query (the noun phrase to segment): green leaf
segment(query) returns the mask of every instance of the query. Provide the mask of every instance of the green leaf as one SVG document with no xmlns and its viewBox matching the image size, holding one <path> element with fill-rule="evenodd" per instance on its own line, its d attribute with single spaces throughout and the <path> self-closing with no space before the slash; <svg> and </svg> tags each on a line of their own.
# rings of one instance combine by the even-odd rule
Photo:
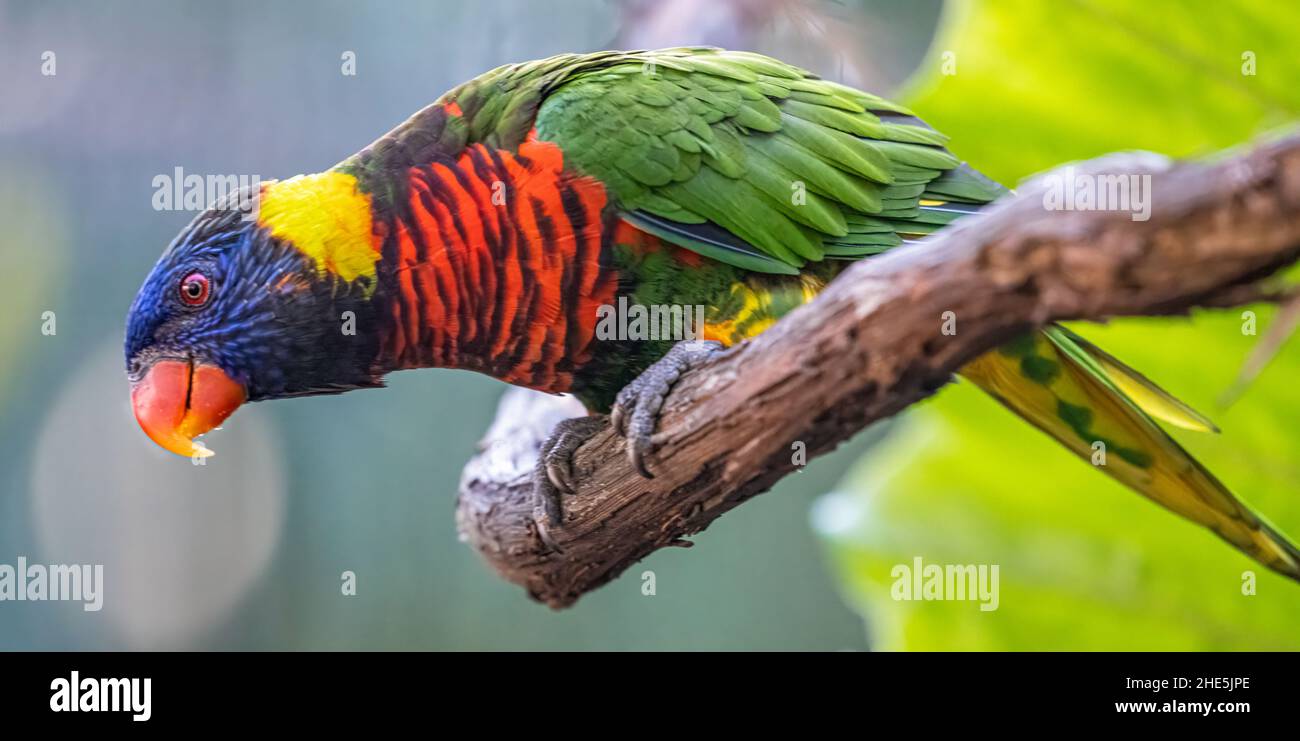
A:
<svg viewBox="0 0 1300 741">
<path fill-rule="evenodd" d="M 1006 185 L 1065 162 L 1122 150 L 1141 149 L 1188 157 L 1230 147 L 1262 131 L 1300 117 L 1300 85 L 1295 84 L 1299 64 L 1294 39 L 1300 27 L 1300 5 L 1259 0 L 1200 3 L 1194 8 L 1175 0 L 1133 3 L 1120 0 L 1056 3 L 1016 0 L 982 3 L 964 1 L 949 3 L 927 60 L 922 63 L 904 98 L 921 117 L 951 138 L 950 147 L 973 166 Z"/>
</svg>

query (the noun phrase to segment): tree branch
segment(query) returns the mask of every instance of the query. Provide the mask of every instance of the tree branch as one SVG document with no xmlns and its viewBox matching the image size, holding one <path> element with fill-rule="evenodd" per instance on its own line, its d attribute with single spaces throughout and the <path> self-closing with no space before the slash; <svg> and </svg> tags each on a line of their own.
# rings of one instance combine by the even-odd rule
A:
<svg viewBox="0 0 1300 741">
<path fill-rule="evenodd" d="M 1112 155 L 1038 178 L 977 217 L 969 218 L 925 241 L 852 265 L 813 302 L 792 312 L 760 336 L 730 350 L 680 379 L 665 406 L 649 465 L 657 477 L 646 480 L 631 470 L 622 441 L 607 426 L 576 453 L 574 470 L 580 491 L 565 499 L 565 522 L 549 531 L 562 551 L 551 550 L 540 539 L 532 521 L 531 476 L 539 446 L 556 421 L 585 413 L 575 400 L 514 389 L 503 400 L 495 422 L 462 476 L 457 516 L 459 531 L 501 575 L 553 607 L 565 607 L 658 548 L 680 544 L 732 507 L 765 490 L 793 471 L 792 444 L 802 441 L 810 458 L 830 450 L 864 427 L 935 393 L 963 364 L 1018 334 L 1053 321 L 1186 313 L 1191 308 L 1236 305 L 1270 295 L 1261 281 L 1300 257 L 1300 135 L 1290 135 L 1208 162 L 1171 163 L 1147 154 Z M 1044 194 L 1063 183 L 1068 189 L 1080 176 L 1105 189 L 1104 175 L 1135 176 L 1149 185 L 1150 219 L 1136 221 L 1131 211 L 1049 210 Z M 943 334 L 944 316 L 956 317 L 957 333 Z"/>
</svg>

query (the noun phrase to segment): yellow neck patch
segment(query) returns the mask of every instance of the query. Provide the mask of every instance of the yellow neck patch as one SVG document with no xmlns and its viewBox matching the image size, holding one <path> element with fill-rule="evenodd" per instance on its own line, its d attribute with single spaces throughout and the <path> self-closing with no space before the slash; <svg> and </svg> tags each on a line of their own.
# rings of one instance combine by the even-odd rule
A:
<svg viewBox="0 0 1300 741">
<path fill-rule="evenodd" d="M 346 173 L 331 171 L 317 174 L 297 176 L 287 180 L 264 184 L 261 189 L 258 222 L 276 237 L 287 241 L 314 261 L 318 272 L 334 274 L 349 282 L 363 276 L 373 279 L 380 251 L 372 232 L 370 196 L 358 190 L 356 178 Z"/>
</svg>

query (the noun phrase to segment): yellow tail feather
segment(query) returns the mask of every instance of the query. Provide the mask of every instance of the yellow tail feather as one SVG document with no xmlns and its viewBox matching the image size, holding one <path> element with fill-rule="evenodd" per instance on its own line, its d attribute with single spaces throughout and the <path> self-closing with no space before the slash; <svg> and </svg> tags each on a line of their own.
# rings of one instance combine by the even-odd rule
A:
<svg viewBox="0 0 1300 741">
<path fill-rule="evenodd" d="M 1205 526 L 1255 560 L 1300 582 L 1300 550 L 1254 513 L 1153 421 L 1109 374 L 1107 363 L 1127 368 L 1107 355 L 1102 360 L 1087 354 L 1091 346 L 1072 343 L 1073 336 L 1057 327 L 1021 339 L 971 362 L 959 372 L 1017 414 L 1117 480 L 1172 511 Z M 1189 421 L 1185 406 L 1171 408 L 1163 398 L 1161 410 Z"/>
</svg>

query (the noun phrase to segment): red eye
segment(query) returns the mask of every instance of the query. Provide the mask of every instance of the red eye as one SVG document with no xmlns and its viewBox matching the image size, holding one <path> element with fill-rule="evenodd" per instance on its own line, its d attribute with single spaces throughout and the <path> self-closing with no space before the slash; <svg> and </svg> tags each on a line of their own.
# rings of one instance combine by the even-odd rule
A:
<svg viewBox="0 0 1300 741">
<path fill-rule="evenodd" d="M 188 306 L 203 306 L 208 300 L 210 292 L 209 280 L 201 273 L 196 272 L 188 275 L 181 281 L 178 291 L 181 301 Z"/>
</svg>

